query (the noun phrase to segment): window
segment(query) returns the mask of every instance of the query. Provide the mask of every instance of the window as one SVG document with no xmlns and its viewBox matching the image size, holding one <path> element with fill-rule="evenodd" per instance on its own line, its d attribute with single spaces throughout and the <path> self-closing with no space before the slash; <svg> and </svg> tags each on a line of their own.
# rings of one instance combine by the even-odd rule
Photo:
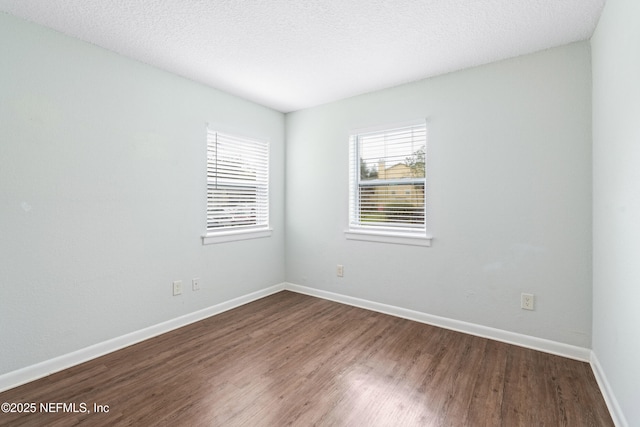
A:
<svg viewBox="0 0 640 427">
<path fill-rule="evenodd" d="M 246 138 L 209 130 L 207 134 L 207 193 L 206 234 L 203 238 L 204 244 L 269 236 L 272 232 L 269 228 L 268 181 L 269 147 L 268 142 L 259 140 Z"/>
<path fill-rule="evenodd" d="M 426 164 L 427 130 L 425 120 L 388 127 L 355 132 L 350 135 L 350 156 L 349 229 L 346 233 L 346 238 L 353 239 L 430 246 L 431 237 L 427 235 L 426 218 Z"/>
</svg>

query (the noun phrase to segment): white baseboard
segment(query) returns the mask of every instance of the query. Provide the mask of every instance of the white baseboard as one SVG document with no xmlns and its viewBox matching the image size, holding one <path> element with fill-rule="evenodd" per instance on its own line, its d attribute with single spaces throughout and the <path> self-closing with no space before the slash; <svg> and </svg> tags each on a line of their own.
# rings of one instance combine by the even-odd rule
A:
<svg viewBox="0 0 640 427">
<path fill-rule="evenodd" d="M 66 369 L 159 335 L 243 305 L 253 301 L 284 290 L 286 284 L 282 283 L 191 313 L 118 337 L 51 359 L 7 373 L 0 375 L 0 392 L 4 391 Z"/>
<path fill-rule="evenodd" d="M 334 301 L 398 317 L 473 335 L 520 346 L 589 363 L 591 357 L 591 349 L 561 343 L 554 341 L 502 330 L 416 311 L 339 294 L 289 283 L 285 283 L 285 289 L 295 292 Z"/>
<path fill-rule="evenodd" d="M 287 290 L 399 317 L 456 331 L 491 339 L 590 363 L 597 381 L 616 426 L 629 427 L 595 354 L 589 349 L 461 321 L 433 315 L 398 307 L 289 283 L 281 283 L 177 318 L 100 343 L 39 363 L 4 374 L 0 376 L 0 392 L 10 389 L 129 346 L 170 331 L 232 309 L 283 290 Z"/>
<path fill-rule="evenodd" d="M 589 349 L 493 328 L 415 311 L 344 295 L 302 286 L 286 282 L 283 289 L 341 303 L 415 321 L 511 344 L 577 360 L 590 363 L 597 382 L 614 423 L 618 427 L 630 427 L 606 378 L 604 371 L 597 358 L 595 352 Z"/>
<path fill-rule="evenodd" d="M 602 393 L 614 423 L 618 427 L 628 427 L 629 425 L 621 409 L 610 385 L 607 379 L 603 369 L 595 353 L 592 350 L 590 362 L 595 378 Z"/>
</svg>

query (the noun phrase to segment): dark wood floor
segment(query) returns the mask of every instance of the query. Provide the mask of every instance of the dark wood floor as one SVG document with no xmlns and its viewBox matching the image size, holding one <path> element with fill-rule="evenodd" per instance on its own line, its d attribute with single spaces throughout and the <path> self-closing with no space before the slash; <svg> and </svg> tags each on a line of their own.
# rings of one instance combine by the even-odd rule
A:
<svg viewBox="0 0 640 427">
<path fill-rule="evenodd" d="M 0 394 L 0 402 L 34 402 L 39 406 L 36 414 L 0 414 L 0 425 L 22 426 L 117 425 L 256 426 L 376 426 L 613 426 L 612 421 L 588 364 L 290 292 L 282 292 Z M 40 403 L 75 404 L 78 411 L 85 409 L 91 413 L 42 413 Z M 95 413 L 93 403 L 108 406 L 109 413 Z"/>
</svg>

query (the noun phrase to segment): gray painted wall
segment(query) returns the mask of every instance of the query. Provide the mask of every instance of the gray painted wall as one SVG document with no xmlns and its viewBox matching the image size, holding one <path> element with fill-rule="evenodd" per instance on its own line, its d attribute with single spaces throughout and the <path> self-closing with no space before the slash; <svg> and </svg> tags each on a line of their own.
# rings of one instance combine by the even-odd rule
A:
<svg viewBox="0 0 640 427">
<path fill-rule="evenodd" d="M 0 286 L 0 374 L 58 356 L 282 282 L 284 278 L 284 115 L 29 23 L 0 13 Z M 205 230 L 206 121 L 247 134 L 271 139 L 271 220 L 275 233 L 269 238 L 217 245 L 202 246 L 200 237 Z M 184 295 L 172 297 L 172 280 L 183 279 Z M 202 290 L 191 292 L 190 279 L 200 277 Z"/>
<path fill-rule="evenodd" d="M 640 2 L 633 0 L 608 0 L 592 41 L 593 55 L 593 243 L 594 247 L 593 262 L 594 297 L 593 322 L 593 348 L 629 426 L 640 425 L 640 312 L 638 305 L 640 296 L 640 56 Z"/>
<path fill-rule="evenodd" d="M 591 228 L 591 70 L 589 42 L 583 42 L 376 92 L 286 115 L 286 185 L 286 277 L 289 282 L 436 315 L 588 348 L 591 343 Z M 427 248 L 346 240 L 348 188 L 348 133 L 352 129 L 427 117 L 429 134 L 428 161 L 428 215 L 434 237 L 433 247 Z M 520 309 L 520 292 L 536 294 L 536 310 L 531 312 Z M 336 277 L 336 264 L 344 264 L 344 278 Z"/>
</svg>

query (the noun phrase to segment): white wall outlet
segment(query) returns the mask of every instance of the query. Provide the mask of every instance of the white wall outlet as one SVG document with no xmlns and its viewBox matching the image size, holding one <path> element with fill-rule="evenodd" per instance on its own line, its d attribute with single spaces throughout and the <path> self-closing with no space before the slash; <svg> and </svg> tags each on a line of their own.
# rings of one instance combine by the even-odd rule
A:
<svg viewBox="0 0 640 427">
<path fill-rule="evenodd" d="M 182 294 L 182 281 L 180 280 L 173 282 L 173 295 L 176 296 Z"/>
<path fill-rule="evenodd" d="M 522 293 L 521 296 L 521 308 L 527 310 L 534 310 L 534 295 L 532 294 Z"/>
<path fill-rule="evenodd" d="M 337 269 L 336 272 L 338 277 L 343 277 L 344 275 L 344 266 L 342 265 L 337 265 Z"/>
<path fill-rule="evenodd" d="M 199 291 L 200 289 L 200 279 L 198 278 L 193 278 L 192 281 L 192 290 L 195 291 Z"/>
</svg>

